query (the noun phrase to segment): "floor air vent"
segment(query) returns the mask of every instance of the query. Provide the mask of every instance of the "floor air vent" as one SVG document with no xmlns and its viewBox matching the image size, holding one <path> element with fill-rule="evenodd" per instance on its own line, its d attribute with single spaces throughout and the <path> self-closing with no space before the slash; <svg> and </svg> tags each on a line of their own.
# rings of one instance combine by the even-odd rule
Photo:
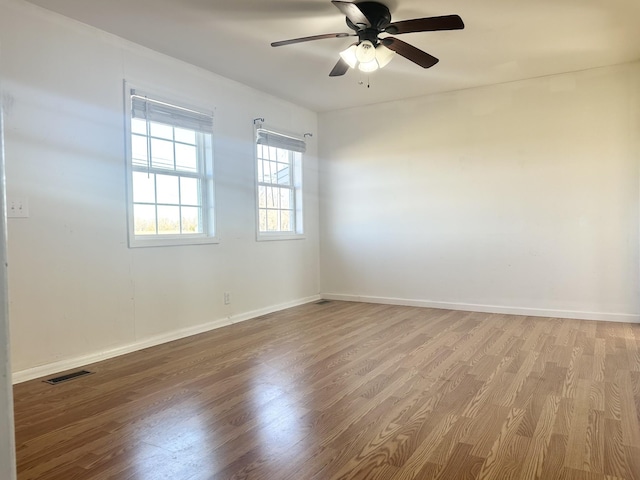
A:
<svg viewBox="0 0 640 480">
<path fill-rule="evenodd" d="M 53 378 L 43 381 L 47 383 L 54 385 L 71 380 L 84 376 L 92 374 L 92 372 L 85 370 L 82 370 L 74 372 L 68 374 Z"/>
<path fill-rule="evenodd" d="M 320 305 L 328 303 L 330 303 L 330 300 L 325 299 L 321 299 L 323 300 L 320 300 L 314 303 Z"/>
</svg>

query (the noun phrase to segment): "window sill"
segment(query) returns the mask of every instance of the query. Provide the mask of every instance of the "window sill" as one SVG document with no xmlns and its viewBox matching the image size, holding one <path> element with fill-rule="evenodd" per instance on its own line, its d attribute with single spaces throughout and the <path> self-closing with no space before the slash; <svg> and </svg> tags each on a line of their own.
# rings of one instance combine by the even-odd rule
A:
<svg viewBox="0 0 640 480">
<path fill-rule="evenodd" d="M 305 234 L 289 234 L 275 233 L 271 234 L 265 233 L 258 233 L 256 240 L 259 241 L 271 241 L 294 240 L 303 240 L 307 238 Z"/>
<path fill-rule="evenodd" d="M 171 236 L 173 237 L 139 237 L 129 238 L 129 248 L 140 248 L 157 247 L 178 246 L 197 245 L 212 244 L 216 244 L 220 243 L 218 237 L 202 236 L 188 238 Z"/>
</svg>

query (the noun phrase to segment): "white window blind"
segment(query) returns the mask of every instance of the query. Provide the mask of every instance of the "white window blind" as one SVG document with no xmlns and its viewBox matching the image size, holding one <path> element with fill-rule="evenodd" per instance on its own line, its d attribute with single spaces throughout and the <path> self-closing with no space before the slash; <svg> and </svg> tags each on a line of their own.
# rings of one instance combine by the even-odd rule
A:
<svg viewBox="0 0 640 480">
<path fill-rule="evenodd" d="M 284 135 L 264 129 L 257 129 L 257 139 L 256 143 L 260 145 L 264 145 L 300 153 L 306 153 L 306 143 L 304 140 Z"/>
<path fill-rule="evenodd" d="M 131 90 L 131 110 L 132 118 L 138 118 L 152 122 L 156 122 L 190 130 L 206 133 L 210 133 L 213 128 L 213 119 L 212 115 L 168 104 L 136 94 L 135 90 Z"/>
</svg>

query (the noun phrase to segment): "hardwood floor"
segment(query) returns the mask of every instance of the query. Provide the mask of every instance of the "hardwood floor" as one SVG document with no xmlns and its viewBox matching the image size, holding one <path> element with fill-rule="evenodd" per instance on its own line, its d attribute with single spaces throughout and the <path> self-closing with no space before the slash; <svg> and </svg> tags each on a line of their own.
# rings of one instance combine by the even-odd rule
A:
<svg viewBox="0 0 640 480">
<path fill-rule="evenodd" d="M 183 480 L 218 479 L 318 480 L 341 479 L 466 479 L 623 480 L 640 479 L 640 325 L 513 316 L 354 303 L 332 302 L 323 305 L 309 304 L 89 366 L 96 374 L 54 386 L 35 380 L 14 387 L 19 479 L 160 479 Z"/>
</svg>

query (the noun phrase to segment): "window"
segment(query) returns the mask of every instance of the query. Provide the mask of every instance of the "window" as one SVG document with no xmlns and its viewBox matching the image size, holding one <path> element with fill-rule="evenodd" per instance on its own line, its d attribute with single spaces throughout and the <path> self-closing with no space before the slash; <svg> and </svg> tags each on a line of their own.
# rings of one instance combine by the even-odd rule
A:
<svg viewBox="0 0 640 480">
<path fill-rule="evenodd" d="M 302 154 L 306 149 L 305 141 L 259 128 L 257 128 L 257 181 L 258 239 L 275 239 L 300 238 L 303 232 L 302 203 Z"/>
<path fill-rule="evenodd" d="M 128 139 L 128 182 L 129 232 L 130 246 L 154 246 L 199 243 L 210 243 L 214 241 L 212 152 L 213 115 L 145 95 L 134 89 L 129 89 Z"/>
</svg>

